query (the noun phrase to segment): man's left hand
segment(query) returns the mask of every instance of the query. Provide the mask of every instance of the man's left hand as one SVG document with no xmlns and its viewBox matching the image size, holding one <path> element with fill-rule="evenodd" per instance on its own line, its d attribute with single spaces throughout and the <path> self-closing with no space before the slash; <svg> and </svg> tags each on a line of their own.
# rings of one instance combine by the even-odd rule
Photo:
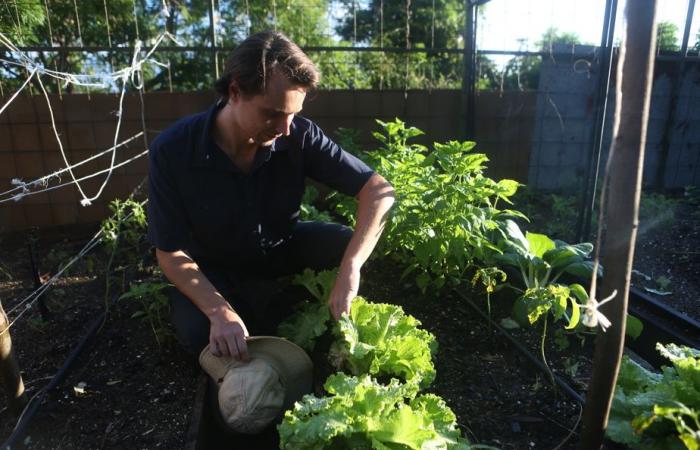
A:
<svg viewBox="0 0 700 450">
<path fill-rule="evenodd" d="M 343 313 L 349 313 L 352 301 L 357 295 L 360 279 L 360 273 L 359 269 L 344 269 L 341 267 L 338 273 L 334 287 L 329 298 L 329 305 L 331 313 L 337 321 Z"/>
</svg>

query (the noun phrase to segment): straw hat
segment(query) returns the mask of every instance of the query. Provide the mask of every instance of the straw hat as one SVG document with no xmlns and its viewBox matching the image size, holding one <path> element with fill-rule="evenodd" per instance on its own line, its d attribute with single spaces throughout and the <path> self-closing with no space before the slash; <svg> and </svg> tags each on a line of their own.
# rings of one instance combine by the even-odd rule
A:
<svg viewBox="0 0 700 450">
<path fill-rule="evenodd" d="M 246 338 L 250 360 L 244 363 L 231 357 L 217 357 L 212 354 L 208 345 L 200 354 L 199 361 L 202 368 L 217 382 L 219 407 L 223 420 L 232 430 L 240 433 L 253 434 L 258 433 L 278 418 L 297 401 L 312 390 L 312 363 L 308 355 L 297 345 L 282 338 L 270 336 L 256 336 Z"/>
</svg>

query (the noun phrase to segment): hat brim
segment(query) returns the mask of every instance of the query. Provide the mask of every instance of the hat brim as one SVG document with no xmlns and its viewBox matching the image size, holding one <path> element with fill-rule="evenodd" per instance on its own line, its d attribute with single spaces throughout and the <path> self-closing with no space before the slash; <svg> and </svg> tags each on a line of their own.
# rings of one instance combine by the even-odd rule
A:
<svg viewBox="0 0 700 450">
<path fill-rule="evenodd" d="M 277 371 L 282 379 L 285 391 L 285 396 L 283 406 L 284 410 L 290 409 L 296 401 L 300 400 L 304 395 L 312 392 L 312 384 L 313 366 L 310 358 L 304 350 L 295 344 L 283 338 L 272 336 L 251 336 L 246 338 L 249 358 L 262 358 L 269 362 Z M 233 366 L 246 363 L 230 357 L 219 357 L 212 355 L 208 344 L 200 354 L 199 361 L 201 366 L 217 383 L 222 380 L 229 369 Z"/>
</svg>

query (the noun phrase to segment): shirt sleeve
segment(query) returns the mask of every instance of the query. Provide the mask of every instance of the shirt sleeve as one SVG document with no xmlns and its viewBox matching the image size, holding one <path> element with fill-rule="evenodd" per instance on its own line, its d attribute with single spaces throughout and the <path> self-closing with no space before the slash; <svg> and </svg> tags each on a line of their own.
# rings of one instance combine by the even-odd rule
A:
<svg viewBox="0 0 700 450">
<path fill-rule="evenodd" d="M 187 249 L 190 241 L 190 233 L 184 206 L 174 181 L 174 176 L 165 156 L 164 148 L 156 139 L 149 149 L 149 198 L 147 210 L 148 222 L 148 231 L 147 236 L 150 243 L 158 249 L 169 252 Z"/>
<path fill-rule="evenodd" d="M 308 176 L 314 180 L 322 183 L 344 194 L 355 197 L 375 172 L 366 164 L 358 158 L 344 150 L 337 144 L 325 135 L 319 126 L 308 120 L 308 128 L 304 142 L 305 162 Z"/>
</svg>

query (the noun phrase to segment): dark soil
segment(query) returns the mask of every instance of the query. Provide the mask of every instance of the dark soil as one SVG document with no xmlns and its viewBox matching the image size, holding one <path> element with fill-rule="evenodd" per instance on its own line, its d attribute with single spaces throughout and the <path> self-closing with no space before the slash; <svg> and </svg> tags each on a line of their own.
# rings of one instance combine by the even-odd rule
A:
<svg viewBox="0 0 700 450">
<path fill-rule="evenodd" d="M 173 345 L 158 346 L 151 329 L 143 321 L 130 318 L 141 306 L 136 302 L 124 300 L 111 305 L 107 318 L 98 334 L 78 357 L 66 379 L 46 397 L 25 438 L 12 448 L 53 449 L 154 448 L 182 448 L 191 412 L 198 366 Z M 107 258 L 103 250 L 99 248 L 92 251 L 92 274 L 86 258 L 64 277 L 43 297 L 51 313 L 48 320 L 43 320 L 37 308 L 31 308 L 11 329 L 14 351 L 20 365 L 28 395 L 33 396 L 49 383 L 69 354 L 104 310 L 105 279 L 97 275 Z M 24 235 L 2 240 L 3 248 L 2 255 L 15 254 L 12 261 L 3 258 L 2 262 L 13 279 L 0 284 L 0 294 L 5 310 L 9 312 L 17 300 L 25 297 L 33 287 Z M 74 243 L 65 241 L 38 243 L 37 255 L 42 272 L 55 262 L 46 256 L 52 254 L 71 255 L 77 253 L 87 239 L 74 239 Z M 0 395 L 0 441 L 4 442 L 10 435 L 17 418 L 6 408 L 7 400 L 3 391 Z"/>
<path fill-rule="evenodd" d="M 28 448 L 41 449 L 164 448 L 184 448 L 196 387 L 198 367 L 174 345 L 158 345 L 146 322 L 131 317 L 139 308 L 139 303 L 122 300 L 113 305 L 101 331 L 78 359 L 66 380 L 48 396 L 29 430 Z M 365 268 L 361 294 L 372 301 L 399 303 L 438 338 L 437 378 L 430 390 L 442 396 L 457 415 L 460 428 L 471 441 L 504 449 L 554 449 L 573 449 L 578 439 L 575 433 L 567 442 L 571 429 L 576 433 L 580 409 L 578 405 L 553 389 L 548 379 L 499 336 L 459 298 L 449 293 L 423 295 L 413 286 L 399 279 L 400 269 L 385 261 L 373 261 Z M 30 395 L 37 393 L 57 370 L 92 322 L 104 309 L 104 280 L 98 276 L 107 256 L 102 249 L 94 249 L 92 263 L 83 262 L 46 295 L 52 318 L 43 322 L 35 307 L 12 327 L 13 341 Z M 32 281 L 22 237 L 2 240 L 3 255 L 16 254 L 14 260 L 1 260 L 13 279 L 0 284 L 0 296 L 7 311 L 13 307 L 13 300 L 24 297 L 31 289 Z M 589 351 L 580 351 L 576 345 L 558 354 L 551 338 L 547 351 L 556 370 L 563 373 L 570 371 L 585 385 L 586 369 L 572 369 Z M 41 245 L 38 252 L 45 267 L 50 248 L 55 253 L 75 254 L 83 241 L 76 238 L 76 243 L 53 241 Z M 0 441 L 9 437 L 15 419 L 6 408 L 0 412 Z M 536 351 L 539 344 L 537 330 L 515 330 Z"/>
</svg>

